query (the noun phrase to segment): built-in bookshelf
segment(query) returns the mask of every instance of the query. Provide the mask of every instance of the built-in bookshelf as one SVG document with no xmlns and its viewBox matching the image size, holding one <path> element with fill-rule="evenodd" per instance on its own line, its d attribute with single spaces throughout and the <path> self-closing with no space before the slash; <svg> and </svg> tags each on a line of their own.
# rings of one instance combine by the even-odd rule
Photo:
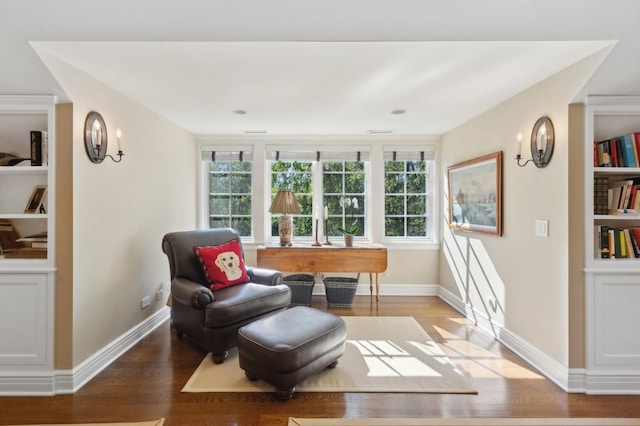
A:
<svg viewBox="0 0 640 426">
<path fill-rule="evenodd" d="M 636 309 L 640 296 L 640 133 L 640 96 L 589 96 L 586 101 L 584 110 L 585 160 L 585 269 L 586 369 L 584 387 L 588 393 L 640 393 L 640 341 L 628 338 L 640 334 L 640 310 Z"/>
<path fill-rule="evenodd" d="M 54 106 L 53 97 L 43 96 L 0 96 L 0 271 L 9 264 L 24 260 L 35 261 L 44 267 L 52 265 L 52 257 L 47 249 L 49 242 L 45 245 L 41 244 L 43 235 L 50 236 L 51 219 L 53 170 L 52 141 L 49 136 L 54 124 L 53 117 Z M 34 235 L 41 236 L 40 241 L 33 248 L 32 239 Z"/>
<path fill-rule="evenodd" d="M 0 257 L 0 334 L 3 340 L 0 346 L 0 376 L 11 378 L 16 372 L 49 375 L 53 368 L 54 299 L 55 267 L 54 233 L 55 201 L 55 139 L 55 98 L 51 96 L 0 96 L 0 184 L 0 243 L 2 250 Z M 5 380 L 0 386 L 0 394 L 16 392 L 11 380 Z M 19 391 L 28 393 L 30 385 L 22 386 Z"/>
</svg>

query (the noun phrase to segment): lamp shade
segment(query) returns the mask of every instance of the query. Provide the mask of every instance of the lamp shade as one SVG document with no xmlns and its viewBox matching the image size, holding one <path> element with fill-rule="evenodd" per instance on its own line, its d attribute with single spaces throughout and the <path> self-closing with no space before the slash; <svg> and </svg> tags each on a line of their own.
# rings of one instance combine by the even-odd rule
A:
<svg viewBox="0 0 640 426">
<path fill-rule="evenodd" d="M 280 190 L 277 194 L 270 207 L 269 212 L 273 213 L 294 214 L 301 214 L 301 209 L 293 191 L 287 190 Z"/>
</svg>

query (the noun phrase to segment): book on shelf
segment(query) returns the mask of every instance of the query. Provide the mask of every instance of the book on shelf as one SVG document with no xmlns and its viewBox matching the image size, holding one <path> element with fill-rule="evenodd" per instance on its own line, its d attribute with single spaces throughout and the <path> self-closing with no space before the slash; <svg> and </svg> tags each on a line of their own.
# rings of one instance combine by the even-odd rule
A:
<svg viewBox="0 0 640 426">
<path fill-rule="evenodd" d="M 48 133 L 45 131 L 41 131 L 32 130 L 30 133 L 30 138 L 31 166 L 42 166 L 48 164 Z"/>
<path fill-rule="evenodd" d="M 609 182 L 606 178 L 596 176 L 594 179 L 594 214 L 601 214 L 618 215 L 622 214 L 637 215 L 640 210 L 640 178 L 635 178 Z M 605 181 L 607 186 L 606 205 L 607 205 L 605 213 L 604 190 Z"/>
<path fill-rule="evenodd" d="M 48 239 L 47 232 L 46 231 L 39 233 L 20 238 L 17 241 L 29 247 L 36 249 L 46 249 L 48 246 Z"/>
<path fill-rule="evenodd" d="M 594 142 L 594 165 L 598 167 L 623 167 L 636 168 L 640 167 L 640 132 L 636 132 L 611 138 L 606 140 Z"/>
<path fill-rule="evenodd" d="M 4 255 L 6 259 L 13 258 L 13 259 L 20 258 L 37 258 L 41 259 L 47 257 L 47 249 L 36 248 L 26 247 L 21 247 L 23 248 L 9 249 L 4 251 Z"/>
<path fill-rule="evenodd" d="M 0 254 L 4 254 L 8 250 L 20 248 L 24 247 L 23 243 L 18 241 L 19 235 L 10 220 L 6 219 L 0 219 Z"/>
<path fill-rule="evenodd" d="M 624 228 L 616 228 L 605 225 L 598 225 L 596 228 L 596 235 L 598 243 L 597 252 L 596 256 L 605 259 L 611 258 L 624 259 L 640 258 L 640 227 Z"/>
<path fill-rule="evenodd" d="M 608 194 L 608 178 L 596 176 L 594 179 L 594 214 L 599 215 L 605 215 L 609 213 Z"/>
</svg>

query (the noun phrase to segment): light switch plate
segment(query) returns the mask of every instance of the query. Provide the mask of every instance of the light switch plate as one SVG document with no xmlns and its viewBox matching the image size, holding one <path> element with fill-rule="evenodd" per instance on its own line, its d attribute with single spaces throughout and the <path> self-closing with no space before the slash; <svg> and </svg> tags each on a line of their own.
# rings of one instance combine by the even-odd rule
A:
<svg viewBox="0 0 640 426">
<path fill-rule="evenodd" d="M 539 237 L 548 237 L 548 221 L 546 220 L 536 220 L 535 223 L 535 235 Z"/>
</svg>

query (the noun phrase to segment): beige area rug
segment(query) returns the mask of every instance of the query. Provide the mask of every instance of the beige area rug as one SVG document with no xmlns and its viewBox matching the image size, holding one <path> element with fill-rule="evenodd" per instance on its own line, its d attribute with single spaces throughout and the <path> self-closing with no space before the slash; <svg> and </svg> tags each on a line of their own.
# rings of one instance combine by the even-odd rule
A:
<svg viewBox="0 0 640 426">
<path fill-rule="evenodd" d="M 449 360 L 413 317 L 354 317 L 346 316 L 347 334 L 346 350 L 335 369 L 324 369 L 296 387 L 296 392 L 343 392 L 428 393 L 476 393 L 463 371 Z M 184 387 L 182 392 L 273 392 L 273 387 L 261 380 L 254 382 L 248 381 L 239 365 L 237 352 L 235 348 L 223 364 L 215 365 L 209 355 L 205 358 Z"/>
<path fill-rule="evenodd" d="M 430 418 L 420 419 L 416 418 L 362 419 L 315 419 L 289 418 L 288 426 L 414 426 L 640 426 L 640 419 L 610 418 Z"/>
<path fill-rule="evenodd" d="M 140 422 L 111 423 L 86 423 L 78 424 L 80 423 L 70 424 L 49 424 L 27 425 L 20 425 L 23 426 L 162 426 L 164 423 L 164 418 L 152 421 Z M 19 425 L 12 425 L 15 426 L 21 426 Z"/>
</svg>

